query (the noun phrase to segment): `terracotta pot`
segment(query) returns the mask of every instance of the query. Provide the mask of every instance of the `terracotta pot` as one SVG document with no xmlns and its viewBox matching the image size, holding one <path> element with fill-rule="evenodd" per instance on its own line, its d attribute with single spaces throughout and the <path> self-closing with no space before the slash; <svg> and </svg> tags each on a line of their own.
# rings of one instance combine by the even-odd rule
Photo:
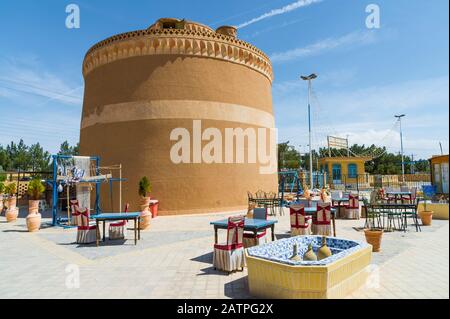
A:
<svg viewBox="0 0 450 319">
<path fill-rule="evenodd" d="M 5 215 L 6 217 L 7 222 L 14 222 L 17 218 L 19 213 L 19 209 L 16 207 L 12 208 L 8 208 Z"/>
<path fill-rule="evenodd" d="M 140 228 L 141 230 L 145 230 L 149 228 L 151 224 L 152 215 L 150 211 L 149 210 L 141 212 L 140 223 Z"/>
<path fill-rule="evenodd" d="M 11 196 L 13 197 L 9 197 L 7 201 L 7 205 L 8 209 L 12 209 L 16 208 L 17 200 L 15 196 Z"/>
<path fill-rule="evenodd" d="M 422 211 L 419 213 L 423 226 L 431 226 L 432 224 L 432 217 L 434 212 L 432 211 Z"/>
<path fill-rule="evenodd" d="M 39 213 L 39 200 L 29 200 L 29 209 L 28 207 L 29 214 L 35 214 Z"/>
<path fill-rule="evenodd" d="M 3 203 L 3 195 L 0 194 L 0 214 L 1 212 L 2 211 L 4 206 Z"/>
<path fill-rule="evenodd" d="M 140 203 L 141 211 L 145 211 L 149 210 L 149 207 L 151 198 L 149 197 L 141 197 L 140 199 Z"/>
<path fill-rule="evenodd" d="M 27 227 L 29 232 L 35 232 L 39 230 L 41 225 L 41 214 L 39 213 L 32 213 L 28 215 L 26 219 Z"/>
<path fill-rule="evenodd" d="M 379 252 L 381 247 L 381 243 L 383 232 L 383 230 L 373 229 L 368 229 L 364 230 L 367 243 L 373 246 L 372 252 Z"/>
</svg>

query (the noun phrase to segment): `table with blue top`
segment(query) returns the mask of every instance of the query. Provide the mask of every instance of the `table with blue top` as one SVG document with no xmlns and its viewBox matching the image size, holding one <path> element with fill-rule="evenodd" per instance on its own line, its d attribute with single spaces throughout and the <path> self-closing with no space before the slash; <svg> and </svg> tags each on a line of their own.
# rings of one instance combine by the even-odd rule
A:
<svg viewBox="0 0 450 319">
<path fill-rule="evenodd" d="M 245 218 L 244 225 L 244 231 L 250 231 L 254 233 L 255 237 L 257 236 L 258 232 L 266 229 L 271 227 L 272 241 L 275 241 L 275 237 L 274 228 L 277 221 L 275 220 L 252 219 L 251 219 Z M 209 223 L 214 226 L 215 236 L 215 244 L 218 244 L 218 229 L 228 229 L 228 219 L 224 219 L 217 221 Z"/>
<path fill-rule="evenodd" d="M 103 221 L 103 241 L 105 241 L 105 225 L 107 221 L 113 222 L 114 221 L 130 220 L 134 220 L 134 237 L 135 245 L 137 245 L 137 240 L 140 239 L 140 215 L 139 211 L 134 213 L 105 213 L 92 216 L 92 217 L 96 222 L 97 231 L 96 242 L 97 246 L 99 246 L 100 232 L 99 223 Z"/>
</svg>

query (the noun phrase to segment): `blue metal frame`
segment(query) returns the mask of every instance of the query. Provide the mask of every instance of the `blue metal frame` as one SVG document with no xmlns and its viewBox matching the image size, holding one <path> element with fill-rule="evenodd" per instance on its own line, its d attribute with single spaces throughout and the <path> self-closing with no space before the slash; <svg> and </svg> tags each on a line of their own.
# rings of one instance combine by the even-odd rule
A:
<svg viewBox="0 0 450 319">
<path fill-rule="evenodd" d="M 64 226 L 59 224 L 57 216 L 58 198 L 58 194 L 57 187 L 58 189 L 57 170 L 57 163 L 58 159 L 71 159 L 75 156 L 61 155 L 52 155 L 53 165 L 53 176 L 52 180 L 46 182 L 52 185 L 52 226 Z M 101 181 L 94 181 L 96 189 L 95 190 L 96 193 L 95 198 L 95 216 L 101 212 L 100 205 L 100 189 Z M 100 157 L 96 156 L 91 156 L 90 159 L 95 160 L 97 173 L 99 167 L 100 161 Z"/>
<path fill-rule="evenodd" d="M 290 192 L 292 193 L 295 185 L 296 187 L 297 185 L 297 195 L 296 193 L 297 201 L 302 193 L 303 195 L 303 191 L 297 171 L 292 170 L 290 171 L 285 171 L 279 172 L 280 179 L 279 184 L 279 190 L 281 193 L 281 206 L 286 206 L 287 204 L 284 199 L 285 188 L 286 184 L 286 179 L 289 175 L 295 179 L 290 183 Z"/>
</svg>

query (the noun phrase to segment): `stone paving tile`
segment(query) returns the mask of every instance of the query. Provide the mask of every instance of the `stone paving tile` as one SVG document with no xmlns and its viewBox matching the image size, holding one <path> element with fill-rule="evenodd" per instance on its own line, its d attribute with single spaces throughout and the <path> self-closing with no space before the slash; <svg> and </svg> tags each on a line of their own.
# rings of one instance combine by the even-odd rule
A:
<svg viewBox="0 0 450 319">
<path fill-rule="evenodd" d="M 9 276 L 2 279 L 0 286 L 0 298 L 180 298 L 253 298 L 249 295 L 246 270 L 228 275 L 212 269 L 212 252 L 214 234 L 209 222 L 227 217 L 231 214 L 218 214 L 160 217 L 153 219 L 151 229 L 142 233 L 143 240 L 136 246 L 129 244 L 123 246 L 107 243 L 100 248 L 92 247 L 79 248 L 73 244 L 77 231 L 58 228 L 46 228 L 35 234 L 27 233 L 23 217 L 13 224 L 6 223 L 4 217 L 0 216 L 0 268 L 8 271 Z M 373 255 L 371 281 L 347 297 L 356 299 L 379 298 L 449 298 L 449 221 L 434 221 L 432 227 L 424 227 L 422 233 L 416 233 L 412 226 L 407 233 L 394 232 L 383 235 L 382 252 Z M 338 237 L 364 241 L 364 233 L 354 229 L 362 226 L 364 221 L 337 220 Z M 80 275 L 80 287 L 71 289 L 65 285 L 69 275 L 66 271 L 69 265 L 77 265 Z M 279 222 L 276 227 L 277 238 L 287 237 L 289 230 L 289 218 L 286 210 L 284 217 L 278 217 Z M 225 232 L 219 232 L 219 241 L 225 240 Z"/>
</svg>

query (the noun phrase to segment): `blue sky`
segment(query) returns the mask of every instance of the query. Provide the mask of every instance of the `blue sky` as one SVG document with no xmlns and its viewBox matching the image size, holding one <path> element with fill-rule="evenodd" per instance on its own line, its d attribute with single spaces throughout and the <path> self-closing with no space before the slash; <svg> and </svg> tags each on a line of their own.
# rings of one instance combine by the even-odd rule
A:
<svg viewBox="0 0 450 319">
<path fill-rule="evenodd" d="M 398 153 L 400 144 L 394 117 L 398 113 L 407 113 L 403 123 L 405 152 L 424 158 L 439 153 L 439 141 L 443 144 L 444 152 L 448 153 L 449 89 L 449 33 L 448 0 L 388 0 L 332 0 L 312 1 L 308 6 L 297 0 L 161 1 L 144 0 L 126 1 L 88 0 L 80 1 L 45 0 L 41 1 L 1 0 L 0 5 L 0 27 L 2 34 L 0 49 L 0 145 L 23 138 L 27 144 L 38 142 L 53 153 L 65 139 L 74 144 L 78 141 L 83 92 L 82 63 L 86 51 L 95 43 L 117 33 L 146 28 L 160 17 L 177 17 L 200 22 L 216 27 L 223 25 L 241 25 L 238 36 L 262 49 L 273 61 L 275 80 L 273 86 L 274 107 L 280 142 L 288 140 L 304 152 L 307 144 L 306 84 L 298 79 L 301 74 L 317 73 L 319 77 L 314 83 L 313 114 L 313 146 L 317 148 L 325 144 L 327 135 L 349 136 L 350 143 L 361 143 L 383 145 Z M 81 29 L 66 29 L 66 6 L 71 3 L 79 5 L 81 12 Z M 375 2 L 380 8 L 381 28 L 368 30 L 366 26 L 366 6 Z"/>
</svg>

